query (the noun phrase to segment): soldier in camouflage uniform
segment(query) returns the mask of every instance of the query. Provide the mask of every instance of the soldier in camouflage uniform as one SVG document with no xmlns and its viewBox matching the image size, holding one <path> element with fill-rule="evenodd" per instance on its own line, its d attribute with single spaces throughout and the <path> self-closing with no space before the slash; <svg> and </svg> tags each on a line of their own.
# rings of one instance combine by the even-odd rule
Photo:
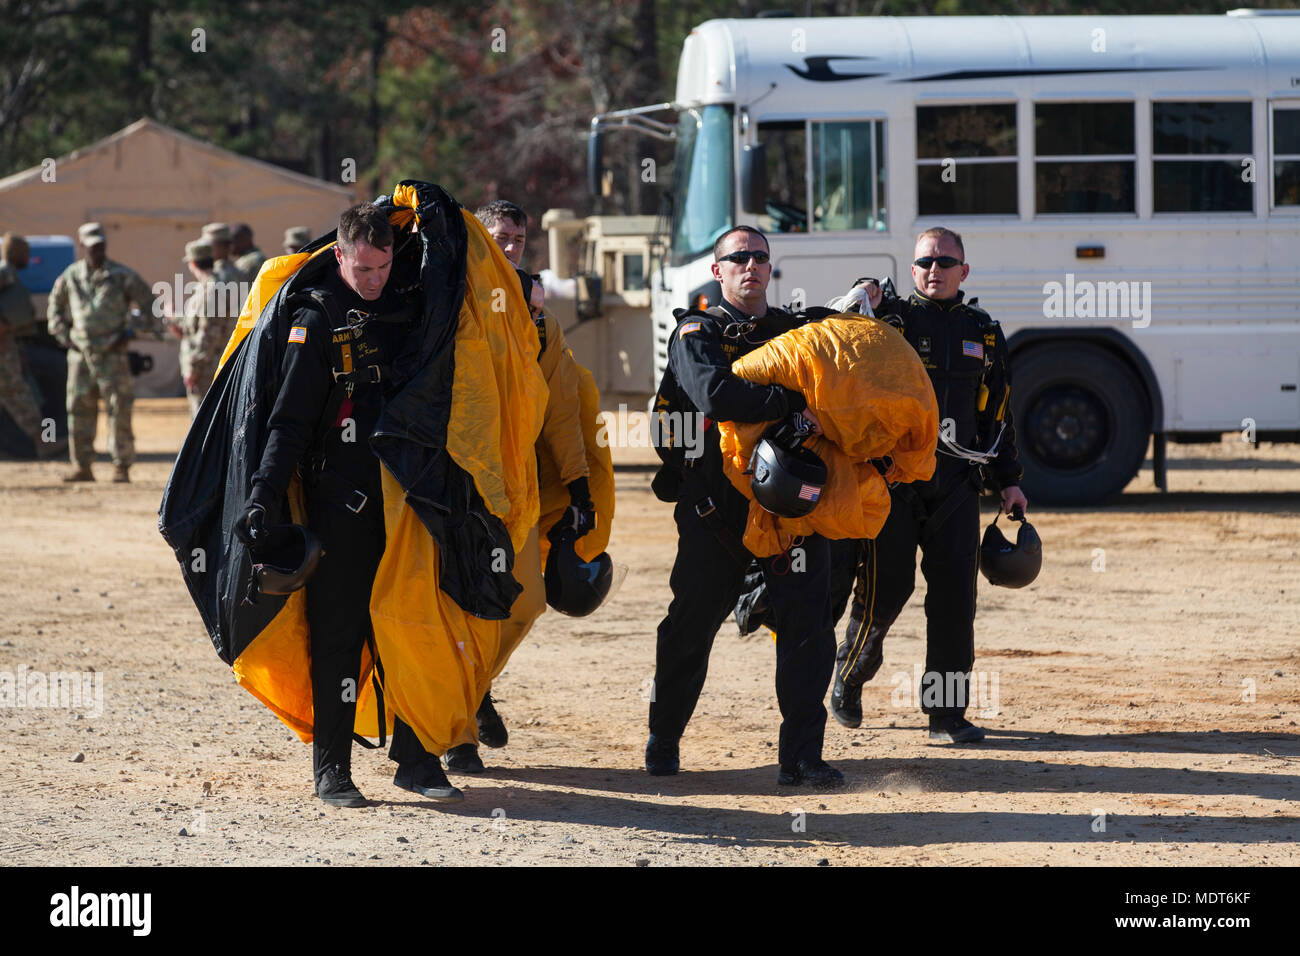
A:
<svg viewBox="0 0 1300 956">
<path fill-rule="evenodd" d="M 202 235 L 211 245 L 214 259 L 213 276 L 215 281 L 223 283 L 240 283 L 247 280 L 231 258 L 231 228 L 225 223 L 209 223 L 203 227 Z"/>
<path fill-rule="evenodd" d="M 253 245 L 253 232 L 247 223 L 237 223 L 232 232 L 232 240 L 231 253 L 235 260 L 235 265 L 244 275 L 245 279 L 251 283 L 256 277 L 267 258 L 257 246 Z"/>
<path fill-rule="evenodd" d="M 172 328 L 181 338 L 180 365 L 192 413 L 196 413 L 214 378 L 220 358 L 237 322 L 237 316 L 223 316 L 220 299 L 214 294 L 213 266 L 214 262 L 211 245 L 203 239 L 187 243 L 185 259 L 198 286 L 186 302 L 181 324 Z"/>
<path fill-rule="evenodd" d="M 312 240 L 311 230 L 304 226 L 294 226 L 285 230 L 283 245 L 285 254 L 294 254 Z"/>
<path fill-rule="evenodd" d="M 28 265 L 29 247 L 23 237 L 6 233 L 0 243 L 0 406 L 31 439 L 38 455 L 44 457 L 54 449 L 52 442 L 43 442 L 39 401 L 30 386 L 25 375 L 19 336 L 31 331 L 36 319 L 30 295 L 20 281 L 17 273 Z"/>
<path fill-rule="evenodd" d="M 100 392 L 107 398 L 109 422 L 109 449 L 115 468 L 113 481 L 126 483 L 135 452 L 131 421 L 133 393 L 126 345 L 135 332 L 129 308 L 133 304 L 152 321 L 151 291 L 142 278 L 132 270 L 107 258 L 105 236 L 99 223 L 85 223 L 77 231 L 86 256 L 66 269 L 57 279 L 50 295 L 47 312 L 49 333 L 68 350 L 67 409 L 70 457 L 76 468 L 63 477 L 65 481 L 94 481 L 91 466 Z"/>
</svg>

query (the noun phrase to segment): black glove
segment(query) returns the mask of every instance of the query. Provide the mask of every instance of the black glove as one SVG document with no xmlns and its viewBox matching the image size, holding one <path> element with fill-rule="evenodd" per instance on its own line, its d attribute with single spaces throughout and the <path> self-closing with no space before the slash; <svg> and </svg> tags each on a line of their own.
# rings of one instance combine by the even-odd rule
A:
<svg viewBox="0 0 1300 956">
<path fill-rule="evenodd" d="M 233 529 L 235 536 L 250 549 L 258 548 L 265 540 L 270 525 L 278 523 L 280 509 L 274 493 L 263 483 L 256 483 Z"/>
<path fill-rule="evenodd" d="M 549 533 L 548 537 L 552 540 L 565 536 L 570 536 L 574 539 L 580 538 L 595 529 L 597 518 L 594 504 L 591 498 L 587 477 L 580 477 L 567 485 L 572 503 Z"/>
</svg>

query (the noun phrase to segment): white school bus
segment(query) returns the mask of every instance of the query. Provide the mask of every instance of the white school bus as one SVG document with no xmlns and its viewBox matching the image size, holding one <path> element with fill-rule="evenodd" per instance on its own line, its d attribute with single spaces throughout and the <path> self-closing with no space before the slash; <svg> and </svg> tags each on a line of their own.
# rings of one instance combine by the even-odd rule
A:
<svg viewBox="0 0 1300 956">
<path fill-rule="evenodd" d="M 769 235 L 774 266 L 768 301 L 820 305 L 862 276 L 889 277 L 907 295 L 914 237 L 925 228 L 942 224 L 962 234 L 971 273 L 963 288 L 1004 327 L 1012 354 L 1012 405 L 1029 498 L 1051 503 L 1095 503 L 1121 490 L 1139 470 L 1152 435 L 1156 484 L 1165 487 L 1165 440 L 1196 441 L 1239 430 L 1245 440 L 1297 440 L 1300 431 L 1300 15 L 1242 10 L 1224 16 L 793 18 L 708 21 L 692 31 L 682 51 L 674 101 L 595 116 L 589 158 L 598 173 L 604 131 L 624 127 L 676 142 L 663 259 L 651 276 L 658 380 L 675 309 L 719 298 L 710 270 L 712 242 L 732 224 L 754 224 Z"/>
</svg>

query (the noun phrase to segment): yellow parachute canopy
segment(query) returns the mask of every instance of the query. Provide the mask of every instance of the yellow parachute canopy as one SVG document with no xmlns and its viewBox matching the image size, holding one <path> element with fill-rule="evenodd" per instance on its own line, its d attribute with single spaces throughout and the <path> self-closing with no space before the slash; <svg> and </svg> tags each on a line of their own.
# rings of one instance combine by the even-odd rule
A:
<svg viewBox="0 0 1300 956">
<path fill-rule="evenodd" d="M 875 537 L 889 514 L 890 502 L 887 483 L 868 459 L 889 456 L 893 459 L 888 481 L 925 480 L 933 475 L 938 434 L 938 405 L 930 380 L 916 353 L 899 331 L 876 319 L 845 315 L 832 317 L 789 331 L 737 360 L 732 367 L 734 374 L 759 384 L 779 384 L 803 394 L 825 432 L 806 445 L 826 462 L 830 478 L 817 506 L 809 515 L 795 519 L 777 517 L 753 501 L 749 476 L 745 474 L 755 444 L 771 422 L 753 424 L 719 423 L 721 452 L 727 477 L 751 502 L 744 543 L 759 558 L 784 552 L 796 536 L 816 533 L 832 539 Z"/>
</svg>

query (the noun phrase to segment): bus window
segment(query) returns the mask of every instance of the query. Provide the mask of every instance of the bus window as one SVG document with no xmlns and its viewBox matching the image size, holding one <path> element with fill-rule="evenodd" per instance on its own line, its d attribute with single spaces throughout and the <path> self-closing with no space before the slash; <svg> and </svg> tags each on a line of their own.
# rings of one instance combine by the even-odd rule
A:
<svg viewBox="0 0 1300 956">
<path fill-rule="evenodd" d="M 1016 104 L 955 106 L 916 106 L 918 206 L 918 215 L 1018 215 L 1016 175 Z"/>
<path fill-rule="evenodd" d="M 1244 175 L 1243 160 L 1249 158 L 1252 150 L 1251 104 L 1247 102 L 1155 102 L 1153 108 L 1154 212 L 1183 212 L 1252 211 L 1253 185 Z"/>
<path fill-rule="evenodd" d="M 1076 213 L 1135 212 L 1135 112 L 1133 103 L 1074 103 L 1035 104 L 1035 185 L 1037 214 Z"/>
<path fill-rule="evenodd" d="M 760 217 L 759 227 L 766 232 L 781 233 L 806 232 L 808 227 L 807 204 L 807 154 L 806 123 L 802 121 L 762 123 L 758 128 L 758 140 L 765 144 L 767 187 L 766 217 Z"/>
<path fill-rule="evenodd" d="M 1273 109 L 1273 203 L 1275 207 L 1300 207 L 1300 104 L 1284 107 L 1275 105 Z"/>
<path fill-rule="evenodd" d="M 729 107 L 711 104 L 701 110 L 689 109 L 682 112 L 679 122 L 673 180 L 673 207 L 675 220 L 672 241 L 672 263 L 679 265 L 711 249 L 714 242 L 733 222 L 732 148 L 732 119 Z"/>
<path fill-rule="evenodd" d="M 811 123 L 814 207 L 813 230 L 818 231 L 859 229 L 884 231 L 886 227 L 883 204 L 885 196 L 883 121 Z"/>
</svg>

